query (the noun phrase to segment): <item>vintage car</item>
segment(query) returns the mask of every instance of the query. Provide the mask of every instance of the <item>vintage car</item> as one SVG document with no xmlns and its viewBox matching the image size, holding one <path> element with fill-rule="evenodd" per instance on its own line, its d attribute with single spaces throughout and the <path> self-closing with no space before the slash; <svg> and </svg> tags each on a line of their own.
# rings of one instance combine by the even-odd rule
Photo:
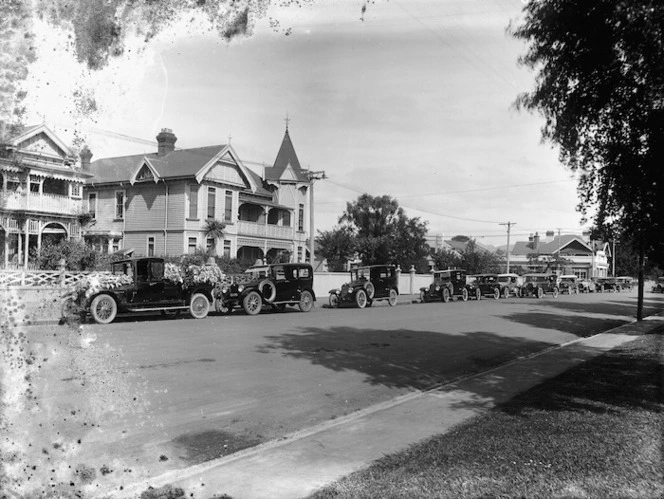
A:
<svg viewBox="0 0 664 499">
<path fill-rule="evenodd" d="M 446 303 L 453 297 L 459 298 L 464 301 L 468 301 L 469 292 L 466 286 L 466 271 L 461 269 L 449 269 L 451 270 L 434 271 L 433 276 L 433 280 L 429 287 L 420 288 L 420 298 L 423 303 L 436 300 L 441 300 Z"/>
<path fill-rule="evenodd" d="M 660 277 L 657 279 L 657 283 L 653 286 L 651 291 L 657 293 L 664 293 L 664 277 Z"/>
<path fill-rule="evenodd" d="M 595 291 L 600 293 L 607 292 L 620 292 L 621 290 L 620 286 L 616 280 L 616 278 L 610 277 L 604 277 L 600 278 L 595 278 Z"/>
<path fill-rule="evenodd" d="M 522 296 L 534 296 L 541 299 L 545 294 L 550 293 L 556 299 L 559 293 L 558 281 L 558 277 L 556 274 L 536 273 L 532 273 L 523 275 L 524 283 L 522 289 Z"/>
<path fill-rule="evenodd" d="M 134 258 L 113 262 L 111 275 L 107 279 L 112 282 L 112 277 L 123 277 L 127 279 L 108 286 L 90 287 L 90 291 L 85 293 L 82 304 L 83 312 L 89 312 L 95 322 L 103 324 L 111 323 L 119 313 L 160 312 L 164 315 L 170 314 L 176 315 L 183 311 L 189 311 L 194 318 L 201 319 L 207 317 L 213 297 L 212 293 L 213 285 L 205 283 L 186 284 L 165 278 L 165 259 L 153 257 L 144 258 Z M 74 306 L 74 298 L 69 298 L 63 306 L 63 315 Z M 98 279 L 104 279 L 103 274 Z"/>
<path fill-rule="evenodd" d="M 559 278 L 559 288 L 561 294 L 567 293 L 568 294 L 576 294 L 579 292 L 578 279 L 576 275 L 570 275 L 561 275 Z"/>
<path fill-rule="evenodd" d="M 313 289 L 313 270 L 310 264 L 303 263 L 286 263 L 278 264 L 253 266 L 246 270 L 244 274 L 233 276 L 232 281 L 221 284 L 215 291 L 215 309 L 222 314 L 227 314 L 238 308 L 243 308 L 248 315 L 256 315 L 260 313 L 265 303 L 277 311 L 283 311 L 287 305 L 297 305 L 302 312 L 308 312 L 312 310 L 315 300 L 315 295 Z"/>
<path fill-rule="evenodd" d="M 581 280 L 577 280 L 577 288 L 580 293 L 587 293 L 594 292 L 596 291 L 595 284 L 592 280 L 586 279 L 579 279 Z"/>
<path fill-rule="evenodd" d="M 482 296 L 491 297 L 495 299 L 499 299 L 501 295 L 501 286 L 498 280 L 498 274 L 493 273 L 489 274 L 481 274 L 477 275 L 478 285 Z"/>
<path fill-rule="evenodd" d="M 631 291 L 633 286 L 633 278 L 628 276 L 620 276 L 615 278 L 615 279 L 617 286 L 619 286 L 621 290 L 627 290 Z"/>
<path fill-rule="evenodd" d="M 374 301 L 387 300 L 390 306 L 396 306 L 399 295 L 396 268 L 392 265 L 374 265 L 354 268 L 350 272 L 350 282 L 343 284 L 341 288 L 330 289 L 329 302 L 330 307 L 335 308 L 344 303 L 353 303 L 359 308 L 370 307 Z"/>
<path fill-rule="evenodd" d="M 466 275 L 466 288 L 468 292 L 468 296 L 471 298 L 475 298 L 476 300 L 480 300 L 482 296 L 479 279 L 477 275 Z"/>
<path fill-rule="evenodd" d="M 520 278 L 517 274 L 511 273 L 506 273 L 502 274 L 498 274 L 498 283 L 500 284 L 501 292 L 501 296 L 507 298 L 511 296 L 520 297 L 521 295 L 521 285 Z"/>
</svg>

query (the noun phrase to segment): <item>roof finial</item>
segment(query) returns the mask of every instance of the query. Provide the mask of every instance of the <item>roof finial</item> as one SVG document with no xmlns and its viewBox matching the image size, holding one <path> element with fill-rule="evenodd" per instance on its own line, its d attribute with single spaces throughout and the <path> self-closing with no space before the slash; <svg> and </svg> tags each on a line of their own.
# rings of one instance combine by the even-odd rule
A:
<svg viewBox="0 0 664 499">
<path fill-rule="evenodd" d="M 232 136 L 229 132 L 228 139 L 228 145 L 232 144 L 231 143 Z"/>
<path fill-rule="evenodd" d="M 286 124 L 286 132 L 288 132 L 289 123 L 290 121 L 289 115 L 288 111 L 285 119 L 286 120 L 284 120 Z"/>
</svg>

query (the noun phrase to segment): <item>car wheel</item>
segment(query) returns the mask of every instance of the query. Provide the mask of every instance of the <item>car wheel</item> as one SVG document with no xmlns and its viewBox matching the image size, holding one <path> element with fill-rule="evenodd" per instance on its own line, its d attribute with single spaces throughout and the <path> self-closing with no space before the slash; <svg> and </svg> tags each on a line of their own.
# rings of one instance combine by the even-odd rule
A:
<svg viewBox="0 0 664 499">
<path fill-rule="evenodd" d="M 371 282 L 367 282 L 364 287 L 367 297 L 368 300 L 372 300 L 374 298 L 375 292 L 375 288 L 373 284 Z"/>
<path fill-rule="evenodd" d="M 230 314 L 232 311 L 232 307 L 230 307 L 224 303 L 221 299 L 216 299 L 214 302 L 215 311 L 221 314 L 226 315 Z"/>
<path fill-rule="evenodd" d="M 330 308 L 338 308 L 339 304 L 339 298 L 337 294 L 333 293 L 334 294 L 330 294 L 329 299 L 329 304 Z"/>
<path fill-rule="evenodd" d="M 428 299 L 425 291 L 420 291 L 420 302 L 423 303 L 427 303 Z"/>
<path fill-rule="evenodd" d="M 515 297 L 520 298 L 523 296 L 522 293 L 522 289 L 518 287 L 515 290 Z"/>
<path fill-rule="evenodd" d="M 307 290 L 302 291 L 300 296 L 299 307 L 302 312 L 309 312 L 313 309 L 314 301 L 313 296 L 311 292 Z"/>
<path fill-rule="evenodd" d="M 448 303 L 450 300 L 450 292 L 448 288 L 446 287 L 445 287 L 442 292 L 442 300 L 444 303 Z"/>
<path fill-rule="evenodd" d="M 388 303 L 390 306 L 394 306 L 397 304 L 398 296 L 398 295 L 396 291 L 397 290 L 391 289 L 389 293 Z"/>
<path fill-rule="evenodd" d="M 244 297 L 243 302 L 243 307 L 245 311 L 248 315 L 255 315 L 259 314 L 262 308 L 262 299 L 259 293 L 255 291 L 251 291 Z"/>
<path fill-rule="evenodd" d="M 208 299 L 204 294 L 200 293 L 196 293 L 191 297 L 190 306 L 190 313 L 193 317 L 197 319 L 201 319 L 206 318 L 208 314 L 210 309 L 210 303 Z"/>
<path fill-rule="evenodd" d="M 499 288 L 495 288 L 494 290 L 493 297 L 496 301 L 497 300 L 500 298 L 500 290 Z"/>
<path fill-rule="evenodd" d="M 540 299 L 544 296 L 544 292 L 542 288 L 540 287 L 538 287 L 536 293 L 537 298 Z"/>
<path fill-rule="evenodd" d="M 103 324 L 107 324 L 112 322 L 115 318 L 117 314 L 117 304 L 111 296 L 106 294 L 102 294 L 94 298 L 90 307 L 91 314 L 96 323 Z"/>
<path fill-rule="evenodd" d="M 621 289 L 618 285 L 616 288 L 616 292 L 620 293 L 621 291 Z"/>
<path fill-rule="evenodd" d="M 268 279 L 265 279 L 260 283 L 258 288 L 261 293 L 263 300 L 268 303 L 272 303 L 276 297 L 276 286 L 273 282 Z"/>
<path fill-rule="evenodd" d="M 479 288 L 475 290 L 475 295 L 477 301 L 481 300 L 482 295 L 480 290 Z"/>
<path fill-rule="evenodd" d="M 367 297 L 366 292 L 362 289 L 358 289 L 355 295 L 355 302 L 358 308 L 365 308 L 365 307 L 367 303 Z"/>
<path fill-rule="evenodd" d="M 506 299 L 510 297 L 510 292 L 508 287 L 505 287 L 503 290 L 503 297 Z"/>
<path fill-rule="evenodd" d="M 461 298 L 465 303 L 468 299 L 468 290 L 464 287 L 462 290 Z"/>
</svg>

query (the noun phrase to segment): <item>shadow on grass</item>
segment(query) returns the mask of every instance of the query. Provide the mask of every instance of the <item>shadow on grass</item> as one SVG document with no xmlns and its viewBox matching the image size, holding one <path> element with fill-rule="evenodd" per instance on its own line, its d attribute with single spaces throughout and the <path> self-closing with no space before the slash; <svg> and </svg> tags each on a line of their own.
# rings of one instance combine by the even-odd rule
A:
<svg viewBox="0 0 664 499">
<path fill-rule="evenodd" d="M 461 375 L 478 372 L 496 366 L 520 356 L 527 355 L 551 346 L 550 343 L 530 340 L 519 337 L 508 337 L 489 332 L 481 331 L 456 334 L 401 329 L 388 331 L 384 330 L 344 327 L 304 328 L 300 332 L 268 337 L 269 343 L 258 346 L 258 351 L 265 353 L 277 352 L 286 357 L 307 361 L 334 371 L 354 371 L 364 373 L 368 383 L 400 388 L 424 389 L 438 383 L 450 380 Z"/>
</svg>

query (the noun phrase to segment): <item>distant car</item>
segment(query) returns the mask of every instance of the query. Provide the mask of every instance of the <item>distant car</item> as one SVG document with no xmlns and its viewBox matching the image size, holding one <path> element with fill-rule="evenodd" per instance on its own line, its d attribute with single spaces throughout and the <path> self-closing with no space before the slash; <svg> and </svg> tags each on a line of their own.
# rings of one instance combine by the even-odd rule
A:
<svg viewBox="0 0 664 499">
<path fill-rule="evenodd" d="M 493 273 L 489 274 L 479 274 L 476 276 L 478 281 L 478 286 L 481 292 L 482 296 L 491 297 L 495 299 L 499 299 L 501 295 L 501 285 L 498 279 L 498 274 Z"/>
<path fill-rule="evenodd" d="M 345 284 L 340 288 L 330 290 L 329 301 L 330 307 L 335 308 L 344 303 L 353 303 L 359 308 L 370 307 L 374 301 L 387 300 L 390 306 L 396 306 L 399 295 L 396 269 L 394 265 L 373 265 L 354 268 L 350 270 L 350 282 Z"/>
<path fill-rule="evenodd" d="M 622 290 L 627 290 L 631 291 L 633 287 L 633 278 L 628 276 L 620 276 L 615 278 L 617 284 L 620 288 Z"/>
<path fill-rule="evenodd" d="M 602 278 L 597 278 L 595 282 L 596 284 L 596 291 L 601 293 L 606 292 L 620 292 L 621 290 L 620 286 L 617 282 L 615 278 L 609 277 L 604 277 Z"/>
<path fill-rule="evenodd" d="M 83 312 L 89 312 L 95 322 L 103 324 L 111 323 L 118 314 L 124 314 L 147 312 L 162 312 L 162 314 L 178 314 L 182 311 L 189 311 L 194 318 L 201 319 L 207 316 L 213 299 L 212 292 L 213 286 L 209 284 L 194 284 L 187 286 L 180 282 L 171 281 L 165 278 L 165 263 L 163 258 L 144 257 L 116 261 L 111 264 L 111 274 L 117 276 L 126 276 L 128 283 L 110 288 L 103 288 L 87 297 L 83 305 Z"/>
<path fill-rule="evenodd" d="M 433 274 L 433 280 L 429 287 L 424 287 L 420 289 L 420 296 L 421 302 L 426 303 L 426 302 L 440 300 L 445 303 L 449 302 L 454 297 L 459 298 L 464 301 L 468 301 L 469 292 L 466 286 L 466 271 L 462 269 L 448 269 L 450 270 L 435 271 Z"/>
<path fill-rule="evenodd" d="M 561 275 L 559 278 L 559 288 L 561 294 L 567 293 L 568 294 L 576 294 L 579 292 L 578 279 L 576 275 Z"/>
<path fill-rule="evenodd" d="M 474 275 L 466 275 L 466 290 L 467 288 L 469 298 L 475 298 L 476 300 L 480 300 L 482 295 L 479 285 L 479 281 L 478 276 Z"/>
<path fill-rule="evenodd" d="M 595 283 L 592 281 L 588 279 L 579 279 L 581 280 L 577 280 L 577 287 L 579 292 L 582 293 L 586 293 L 595 292 Z"/>
<path fill-rule="evenodd" d="M 255 315 L 261 312 L 264 304 L 268 305 L 278 311 L 282 310 L 288 305 L 297 305 L 301 311 L 308 312 L 312 310 L 315 300 L 315 295 L 313 289 L 313 271 L 311 265 L 304 263 L 287 263 L 249 267 L 244 274 L 235 276 L 232 283 L 224 283 L 215 292 L 215 307 L 217 311 L 223 314 L 231 313 L 235 308 L 243 308 L 248 315 Z"/>
<path fill-rule="evenodd" d="M 658 277 L 657 282 L 654 287 L 653 285 L 652 292 L 660 293 L 664 293 L 664 277 Z"/>
<path fill-rule="evenodd" d="M 521 286 L 520 279 L 518 275 L 513 273 L 506 273 L 504 274 L 498 274 L 498 282 L 501 288 L 501 294 L 505 299 L 511 296 L 520 297 L 521 295 Z"/>
<path fill-rule="evenodd" d="M 524 283 L 522 290 L 523 296 L 534 296 L 538 298 L 542 298 L 546 294 L 550 293 L 556 299 L 559 293 L 558 278 L 556 274 L 536 273 L 532 273 L 523 275 Z"/>
</svg>

